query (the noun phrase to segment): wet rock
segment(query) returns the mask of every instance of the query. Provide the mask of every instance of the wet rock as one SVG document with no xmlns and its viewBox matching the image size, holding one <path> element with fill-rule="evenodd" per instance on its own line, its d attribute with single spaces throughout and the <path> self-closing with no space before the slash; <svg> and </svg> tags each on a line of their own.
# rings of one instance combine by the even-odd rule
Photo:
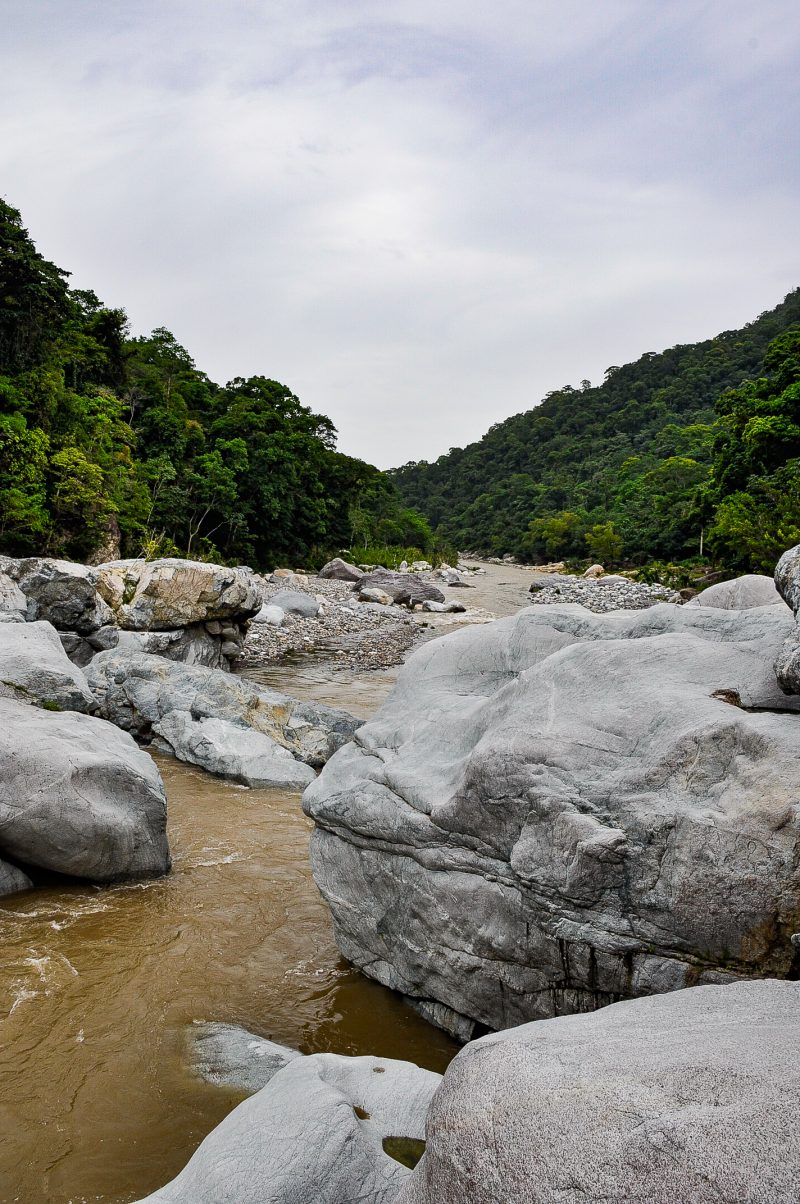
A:
<svg viewBox="0 0 800 1204">
<path fill-rule="evenodd" d="M 286 613 L 294 614 L 306 618 L 314 618 L 318 613 L 321 605 L 319 601 L 309 594 L 298 590 L 282 590 L 270 596 L 269 601 L 270 606 L 280 607 Z"/>
<path fill-rule="evenodd" d="M 0 897 L 9 895 L 33 888 L 33 882 L 20 868 L 4 860 L 0 860 Z"/>
<path fill-rule="evenodd" d="M 173 558 L 152 561 L 128 560 L 105 563 L 96 569 L 98 590 L 113 612 L 117 624 L 124 629 L 138 631 L 168 631 L 214 620 L 234 619 L 243 623 L 260 609 L 262 600 L 251 570 Z"/>
<path fill-rule="evenodd" d="M 58 630 L 85 636 L 114 621 L 112 612 L 97 592 L 98 569 L 57 559 L 43 558 L 28 558 L 5 561 L 5 571 L 17 584 L 27 600 L 27 621 L 47 620 Z"/>
<path fill-rule="evenodd" d="M 186 710 L 163 715 L 154 729 L 156 733 L 153 744 L 184 762 L 195 765 L 207 771 L 251 787 L 278 787 L 301 790 L 315 779 L 315 772 L 305 763 L 296 759 L 291 752 L 266 734 L 217 718 L 194 719 Z"/>
<path fill-rule="evenodd" d="M 150 757 L 139 749 L 131 737 L 100 719 L 77 713 L 56 714 L 0 698 L 0 855 L 22 863 L 100 882 L 158 876 L 167 872 L 170 863 L 166 834 L 166 801 L 161 779 Z"/>
<path fill-rule="evenodd" d="M 69 659 L 63 647 L 58 633 L 50 623 L 41 620 L 24 624 L 0 624 L 0 696 L 56 710 L 91 712 L 96 709 L 96 703 L 83 674 Z"/>
<path fill-rule="evenodd" d="M 615 1005 L 598 1012 L 532 1023 L 473 1042 L 451 1064 L 428 1112 L 426 1156 L 393 1204 L 557 1204 L 613 1201 L 617 1204 L 716 1204 L 725 1201 L 795 1204 L 800 1171 L 800 984 L 793 982 L 764 981 L 705 987 Z"/>
<path fill-rule="evenodd" d="M 358 582 L 364 575 L 363 570 L 337 557 L 325 564 L 320 570 L 318 576 L 323 579 L 331 579 L 343 581 Z"/>
<path fill-rule="evenodd" d="M 252 1094 L 260 1090 L 282 1069 L 291 1061 L 302 1056 L 298 1051 L 257 1036 L 238 1026 L 212 1022 L 197 1022 L 189 1029 L 189 1066 L 192 1071 L 207 1082 Z"/>
<path fill-rule="evenodd" d="M 100 713 L 119 727 L 145 738 L 155 734 L 171 744 L 170 733 L 176 737 L 175 716 L 184 715 L 178 747 L 189 750 L 192 745 L 203 746 L 202 723 L 208 720 L 221 720 L 242 730 L 242 740 L 250 733 L 262 733 L 308 765 L 319 767 L 340 747 L 350 739 L 361 723 L 346 712 L 318 704 L 305 703 L 222 671 L 186 665 L 143 654 L 129 656 L 115 651 L 98 654 L 87 670 L 88 683 L 97 701 Z M 224 755 L 213 772 L 225 773 Z M 265 753 L 265 747 L 258 741 L 256 756 Z M 189 724 L 198 725 L 198 731 L 191 736 Z M 222 740 L 221 730 L 215 729 L 217 739 Z M 208 757 L 213 755 L 208 743 Z"/>
<path fill-rule="evenodd" d="M 407 1062 L 371 1057 L 344 1057 L 330 1053 L 295 1058 L 276 1073 L 262 1090 L 238 1106 L 203 1142 L 178 1178 L 139 1204 L 216 1204 L 225 1199 L 240 1204 L 391 1204 L 412 1172 L 383 1148 L 423 1142 L 426 1113 L 441 1077 Z M 409 1139 L 404 1144 L 391 1141 L 399 1137 Z"/>
<path fill-rule="evenodd" d="M 691 606 L 708 606 L 731 610 L 742 610 L 765 606 L 770 606 L 780 603 L 781 597 L 772 578 L 757 574 L 747 574 L 731 580 L 721 581 L 706 588 L 692 598 L 687 604 Z"/>
<path fill-rule="evenodd" d="M 784 605 L 740 612 L 664 605 L 597 616 L 580 607 L 532 607 L 488 626 L 468 628 L 423 646 L 408 661 L 385 705 L 330 762 L 304 795 L 304 807 L 316 824 L 311 845 L 313 874 L 332 911 L 337 941 L 344 956 L 386 985 L 494 1029 L 706 980 L 791 972 L 800 888 L 800 764 L 797 747 L 800 702 L 782 696 L 771 668 L 793 622 Z"/>
</svg>

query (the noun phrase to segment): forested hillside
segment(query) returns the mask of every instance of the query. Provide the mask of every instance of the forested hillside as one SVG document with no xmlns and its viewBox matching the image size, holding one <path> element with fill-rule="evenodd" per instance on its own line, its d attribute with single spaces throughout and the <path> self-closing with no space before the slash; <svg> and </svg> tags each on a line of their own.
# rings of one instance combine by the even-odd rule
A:
<svg viewBox="0 0 800 1204">
<path fill-rule="evenodd" d="M 409 544 L 428 551 L 431 533 L 426 521 L 403 507 L 392 480 L 372 466 L 335 452 L 335 430 L 329 419 L 304 407 L 288 387 L 265 377 L 238 378 L 221 388 L 206 376 L 168 330 L 156 329 L 147 337 L 130 338 L 124 310 L 105 307 L 93 292 L 69 289 L 68 274 L 37 252 L 17 211 L 0 200 L 0 552 L 13 555 L 44 554 L 82 559 L 115 554 L 186 554 L 270 567 L 275 560 L 320 559 L 354 541 Z"/>
<path fill-rule="evenodd" d="M 537 559 L 589 556 L 614 561 L 679 560 L 699 554 L 702 536 L 706 550 L 731 567 L 772 569 L 776 553 L 800 538 L 800 289 L 744 328 L 700 343 L 645 354 L 633 364 L 608 367 L 602 386 L 563 387 L 534 408 L 492 427 L 480 441 L 429 462 L 410 463 L 391 472 L 406 504 L 422 511 L 442 536 L 465 548 Z"/>
</svg>

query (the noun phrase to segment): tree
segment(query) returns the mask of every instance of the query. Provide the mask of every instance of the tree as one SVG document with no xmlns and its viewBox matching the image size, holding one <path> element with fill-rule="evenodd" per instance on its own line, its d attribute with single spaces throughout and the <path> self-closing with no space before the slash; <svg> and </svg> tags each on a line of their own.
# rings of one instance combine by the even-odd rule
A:
<svg viewBox="0 0 800 1204">
<path fill-rule="evenodd" d="M 605 565 L 619 560 L 623 548 L 622 540 L 615 530 L 612 522 L 595 524 L 585 535 L 584 539 L 590 554 L 595 560 Z"/>
</svg>

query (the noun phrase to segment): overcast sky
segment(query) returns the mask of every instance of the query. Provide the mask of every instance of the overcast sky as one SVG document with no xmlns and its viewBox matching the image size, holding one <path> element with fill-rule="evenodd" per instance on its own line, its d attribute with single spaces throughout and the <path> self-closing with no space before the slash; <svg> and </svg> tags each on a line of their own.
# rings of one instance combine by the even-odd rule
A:
<svg viewBox="0 0 800 1204">
<path fill-rule="evenodd" d="M 282 381 L 338 426 L 340 449 L 384 467 L 435 456 L 480 437 L 491 424 L 536 404 L 549 390 L 587 378 L 598 384 L 606 366 L 742 325 L 800 284 L 800 3 L 788 0 L 326 0 L 0 0 L 0 195 L 19 210 L 41 252 L 73 273 L 72 282 L 127 310 L 134 334 L 167 325 L 214 381 L 260 373 Z"/>
</svg>

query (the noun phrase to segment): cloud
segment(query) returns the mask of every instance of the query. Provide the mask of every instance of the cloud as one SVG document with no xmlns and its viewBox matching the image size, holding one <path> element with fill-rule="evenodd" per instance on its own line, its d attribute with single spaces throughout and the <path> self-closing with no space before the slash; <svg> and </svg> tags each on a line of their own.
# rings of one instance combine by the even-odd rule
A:
<svg viewBox="0 0 800 1204">
<path fill-rule="evenodd" d="M 282 380 L 339 427 L 341 449 L 385 466 L 435 455 L 479 436 L 495 421 L 533 405 L 548 391 L 650 351 L 740 325 L 800 283 L 796 65 L 800 15 L 793 1 L 771 0 L 755 8 L 738 0 L 611 0 L 599 7 L 582 1 L 425 4 L 404 0 L 368 5 L 341 0 L 130 1 L 123 6 L 92 0 L 2 0 L 9 35 L 0 51 L 0 136 L 3 196 L 18 207 L 40 248 L 112 304 L 125 305 L 137 333 L 166 324 L 214 380 L 259 372 Z"/>
</svg>

